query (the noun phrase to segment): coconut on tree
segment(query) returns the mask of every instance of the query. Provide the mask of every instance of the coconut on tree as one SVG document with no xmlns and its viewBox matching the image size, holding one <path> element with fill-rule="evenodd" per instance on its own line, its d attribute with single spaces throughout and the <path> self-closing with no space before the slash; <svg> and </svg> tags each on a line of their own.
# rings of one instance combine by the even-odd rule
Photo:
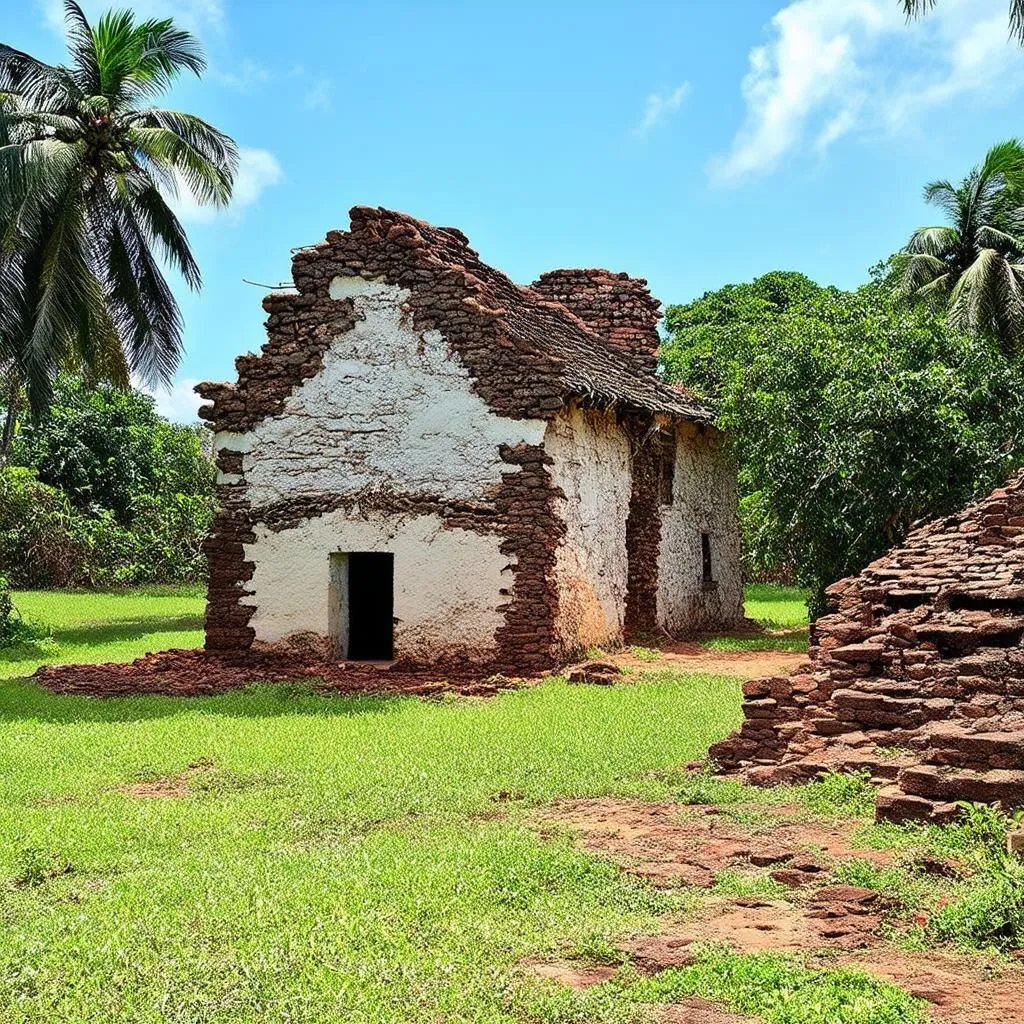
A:
<svg viewBox="0 0 1024 1024">
<path fill-rule="evenodd" d="M 1024 184 L 1024 147 L 1016 140 L 1008 140 L 991 148 L 980 166 L 974 167 L 958 186 L 944 179 L 925 186 L 924 199 L 944 211 L 951 223 L 917 229 L 904 249 L 906 256 L 899 287 L 903 294 L 944 305 L 948 321 L 953 328 L 991 336 L 1010 354 L 1024 350 L 1024 210 L 1021 191 Z"/>
<path fill-rule="evenodd" d="M 207 64 L 199 42 L 168 19 L 137 20 L 131 11 L 111 11 L 91 25 L 76 1 L 65 2 L 69 62 L 54 66 L 0 43 L 0 291 L 0 372 L 6 379 L 6 421 L 0 447 L 0 463 L 11 439 L 18 396 L 23 387 L 33 412 L 45 410 L 55 376 L 67 368 L 126 386 L 131 376 L 154 386 L 171 381 L 182 352 L 182 318 L 160 264 L 175 268 L 193 290 L 201 285 L 200 273 L 185 232 L 167 201 L 184 186 L 199 203 L 223 206 L 229 201 L 238 158 L 237 146 L 229 137 L 199 117 L 153 105 L 183 73 L 202 74 Z"/>
</svg>

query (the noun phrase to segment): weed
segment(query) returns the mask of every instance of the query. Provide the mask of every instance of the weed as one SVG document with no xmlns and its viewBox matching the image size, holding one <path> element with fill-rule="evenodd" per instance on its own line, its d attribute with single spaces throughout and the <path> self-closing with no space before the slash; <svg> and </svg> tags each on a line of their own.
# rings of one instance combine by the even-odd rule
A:
<svg viewBox="0 0 1024 1024">
<path fill-rule="evenodd" d="M 631 655 L 641 661 L 648 662 L 658 661 L 661 656 L 660 651 L 652 648 L 641 646 L 629 646 L 628 651 Z"/>
<path fill-rule="evenodd" d="M 810 809 L 820 814 L 865 817 L 873 815 L 877 791 L 870 784 L 870 772 L 863 770 L 852 774 L 828 773 L 797 792 L 800 800 Z"/>
<path fill-rule="evenodd" d="M 32 887 L 39 886 L 53 878 L 70 873 L 74 870 L 71 862 L 38 846 L 26 846 L 17 851 L 16 860 L 16 872 L 12 880 L 15 886 Z"/>
<path fill-rule="evenodd" d="M 769 896 L 777 898 L 785 898 L 791 894 L 791 890 L 773 879 L 766 872 L 744 873 L 731 869 L 717 873 L 712 891 L 717 895 L 734 897 L 759 896 Z"/>
</svg>

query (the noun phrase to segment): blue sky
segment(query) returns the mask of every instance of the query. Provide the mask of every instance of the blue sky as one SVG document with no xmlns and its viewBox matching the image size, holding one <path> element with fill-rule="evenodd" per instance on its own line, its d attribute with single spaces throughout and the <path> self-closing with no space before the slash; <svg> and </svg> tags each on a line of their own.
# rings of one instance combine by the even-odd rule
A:
<svg viewBox="0 0 1024 1024">
<path fill-rule="evenodd" d="M 385 205 L 464 230 L 483 257 L 523 283 L 556 266 L 604 266 L 646 277 L 663 302 L 683 302 L 714 288 L 774 269 L 799 269 L 821 282 L 851 287 L 865 280 L 869 266 L 900 246 L 913 228 L 936 219 L 919 197 L 926 180 L 962 176 L 993 142 L 1024 132 L 1019 96 L 1024 57 L 1006 38 L 1006 0 L 943 0 L 928 21 L 906 26 L 897 0 L 682 0 L 674 2 L 409 2 L 301 0 L 138 0 L 141 14 L 170 13 L 204 40 L 211 66 L 203 82 L 183 82 L 166 104 L 200 114 L 236 137 L 244 152 L 233 208 L 215 214 L 179 202 L 206 279 L 201 295 L 178 289 L 186 319 L 187 350 L 174 393 L 160 398 L 161 408 L 179 418 L 192 418 L 191 384 L 200 379 L 231 379 L 233 357 L 263 344 L 261 290 L 242 280 L 275 284 L 289 279 L 289 250 L 345 225 L 353 204 Z M 4 15 L 2 40 L 50 61 L 62 60 L 59 0 L 30 0 Z M 90 16 L 109 5 L 85 2 Z"/>
</svg>

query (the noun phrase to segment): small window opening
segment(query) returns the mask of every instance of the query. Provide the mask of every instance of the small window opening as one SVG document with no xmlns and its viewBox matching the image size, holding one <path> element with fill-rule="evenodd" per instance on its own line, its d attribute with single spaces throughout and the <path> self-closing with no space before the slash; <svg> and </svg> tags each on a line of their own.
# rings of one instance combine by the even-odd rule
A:
<svg viewBox="0 0 1024 1024">
<path fill-rule="evenodd" d="M 392 553 L 368 552 L 350 552 L 331 555 L 331 605 L 330 610 L 331 630 L 336 656 L 343 660 L 366 661 L 391 661 L 394 655 L 394 557 Z"/>
<path fill-rule="evenodd" d="M 676 455 L 676 436 L 674 427 L 661 427 L 658 434 L 660 463 L 659 492 L 661 506 L 671 506 L 674 501 L 674 486 Z"/>
<path fill-rule="evenodd" d="M 711 545 L 711 538 L 709 533 L 703 532 L 701 536 L 702 570 L 702 579 L 705 584 L 714 582 L 713 575 Z"/>
</svg>

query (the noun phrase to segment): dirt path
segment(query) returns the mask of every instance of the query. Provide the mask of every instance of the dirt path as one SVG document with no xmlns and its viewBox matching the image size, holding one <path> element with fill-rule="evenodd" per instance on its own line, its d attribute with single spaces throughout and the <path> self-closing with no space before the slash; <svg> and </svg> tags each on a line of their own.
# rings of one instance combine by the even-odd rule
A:
<svg viewBox="0 0 1024 1024">
<path fill-rule="evenodd" d="M 764 651 L 717 651 L 704 649 L 699 641 L 682 641 L 670 644 L 658 650 L 659 657 L 655 660 L 639 658 L 627 649 L 601 659 L 612 662 L 624 670 L 645 672 L 668 671 L 683 673 L 724 674 L 749 679 L 773 675 L 788 675 L 791 670 L 807 658 L 804 652 Z"/>
<path fill-rule="evenodd" d="M 633 936 L 620 945 L 635 968 L 646 974 L 691 963 L 697 943 L 724 942 L 741 952 L 781 951 L 827 967 L 852 966 L 893 982 L 928 1002 L 933 1019 L 944 1024 L 1024 1024 L 1024 969 L 1007 966 L 991 972 L 981 958 L 947 952 L 900 953 L 882 937 L 883 918 L 893 918 L 892 908 L 877 891 L 837 882 L 832 873 L 835 863 L 855 857 L 883 865 L 891 860 L 891 853 L 859 847 L 856 841 L 857 820 L 815 818 L 798 806 L 688 806 L 606 798 L 560 802 L 535 815 L 535 826 L 544 836 L 567 829 L 584 849 L 607 858 L 660 887 L 697 886 L 709 891 L 722 871 L 752 882 L 769 877 L 777 883 L 771 895 L 728 896 L 709 893 L 699 912 L 670 922 L 660 934 Z M 549 977 L 557 977 L 557 970 L 548 964 Z M 685 1014 L 664 1020 L 690 1020 Z"/>
</svg>

